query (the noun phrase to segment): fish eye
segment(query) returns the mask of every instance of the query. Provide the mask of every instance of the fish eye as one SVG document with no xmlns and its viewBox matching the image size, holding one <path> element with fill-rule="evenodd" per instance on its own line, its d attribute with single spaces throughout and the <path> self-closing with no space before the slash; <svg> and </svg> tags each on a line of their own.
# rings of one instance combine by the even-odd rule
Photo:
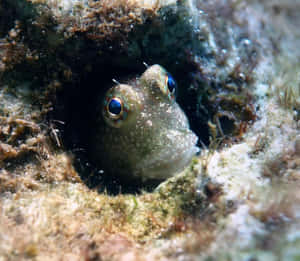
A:
<svg viewBox="0 0 300 261">
<path fill-rule="evenodd" d="M 109 89 L 106 93 L 102 102 L 102 115 L 105 122 L 111 127 L 116 128 L 120 128 L 132 123 L 136 117 L 137 113 L 141 110 L 142 105 L 141 100 L 137 92 L 129 85 L 124 84 L 120 84 Z"/>
<path fill-rule="evenodd" d="M 175 101 L 177 90 L 177 85 L 175 80 L 171 74 L 165 69 L 159 65 L 155 64 L 155 65 L 150 66 L 142 75 L 139 79 L 140 84 L 143 86 L 147 87 L 151 90 L 152 94 L 162 99 L 166 99 L 167 98 L 171 103 Z"/>
<path fill-rule="evenodd" d="M 115 97 L 111 99 L 108 104 L 107 109 L 111 116 L 116 117 L 117 117 L 122 114 L 123 109 L 123 105 L 122 101 L 118 98 Z"/>
<path fill-rule="evenodd" d="M 174 79 L 170 73 L 167 73 L 165 79 L 165 91 L 169 98 L 170 99 L 173 101 L 175 100 L 176 88 L 176 83 Z"/>
<path fill-rule="evenodd" d="M 128 110 L 122 99 L 122 98 L 117 97 L 109 95 L 105 98 L 104 103 L 103 112 L 104 118 L 109 125 L 117 128 L 121 126 L 128 115 Z"/>
<path fill-rule="evenodd" d="M 168 73 L 167 76 L 166 80 L 168 89 L 170 90 L 168 91 L 172 94 L 175 94 L 176 88 L 176 83 L 174 79 L 170 73 Z"/>
</svg>

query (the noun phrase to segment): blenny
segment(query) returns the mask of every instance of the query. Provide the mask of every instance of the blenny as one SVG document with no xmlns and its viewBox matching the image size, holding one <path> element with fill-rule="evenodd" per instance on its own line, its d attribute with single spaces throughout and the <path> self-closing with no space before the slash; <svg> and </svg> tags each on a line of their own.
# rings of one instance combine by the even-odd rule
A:
<svg viewBox="0 0 300 261">
<path fill-rule="evenodd" d="M 159 65 L 152 65 L 144 72 L 140 78 L 135 78 L 129 81 L 125 84 L 117 84 L 107 91 L 104 99 L 100 103 L 96 120 L 95 134 L 92 142 L 93 150 L 93 157 L 96 163 L 101 167 L 125 179 L 133 178 L 137 178 L 143 181 L 152 180 L 163 180 L 172 176 L 185 168 L 199 149 L 196 145 L 198 139 L 196 135 L 190 130 L 188 121 L 186 116 L 175 100 L 177 86 L 175 81 L 171 75 L 165 69 Z"/>
</svg>

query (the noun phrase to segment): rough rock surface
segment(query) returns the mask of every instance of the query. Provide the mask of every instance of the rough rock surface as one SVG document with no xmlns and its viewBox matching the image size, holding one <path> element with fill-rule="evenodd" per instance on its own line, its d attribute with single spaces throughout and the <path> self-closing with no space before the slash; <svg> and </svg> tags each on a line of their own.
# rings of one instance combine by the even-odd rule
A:
<svg viewBox="0 0 300 261">
<path fill-rule="evenodd" d="M 194 1 L 162 1 L 106 0 L 102 1 L 28 0 L 2 0 L 0 4 L 0 260 L 274 260 L 298 260 L 300 256 L 299 217 L 300 142 L 299 123 L 300 97 L 299 5 L 298 1 L 236 1 L 232 0 Z M 93 126 L 93 113 L 96 101 L 110 86 L 111 78 L 121 80 L 144 71 L 143 61 L 149 64 L 158 63 L 169 69 L 177 80 L 179 87 L 178 101 L 187 114 L 193 131 L 199 135 L 203 149 L 186 170 L 153 189 L 153 184 L 134 184 L 124 186 L 93 166 L 89 154 L 88 136 Z"/>
</svg>

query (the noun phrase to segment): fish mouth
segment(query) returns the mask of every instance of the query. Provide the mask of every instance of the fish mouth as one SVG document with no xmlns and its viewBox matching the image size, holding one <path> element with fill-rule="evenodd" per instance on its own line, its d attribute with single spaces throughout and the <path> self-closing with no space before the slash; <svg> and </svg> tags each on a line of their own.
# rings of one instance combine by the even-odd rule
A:
<svg viewBox="0 0 300 261">
<path fill-rule="evenodd" d="M 188 166 L 191 160 L 196 153 L 200 151 L 199 147 L 196 146 L 198 138 L 193 132 L 188 129 L 182 130 L 168 130 L 166 134 L 161 137 L 164 141 L 161 147 L 153 152 L 140 162 L 136 166 L 136 176 L 140 176 L 143 180 L 149 179 L 164 180 L 168 178 L 173 176 Z"/>
</svg>

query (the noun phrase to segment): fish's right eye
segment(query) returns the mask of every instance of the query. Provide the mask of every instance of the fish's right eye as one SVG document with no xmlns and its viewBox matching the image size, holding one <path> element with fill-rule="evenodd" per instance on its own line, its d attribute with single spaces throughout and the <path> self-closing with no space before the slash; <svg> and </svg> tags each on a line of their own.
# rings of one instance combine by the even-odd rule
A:
<svg viewBox="0 0 300 261">
<path fill-rule="evenodd" d="M 102 106 L 102 114 L 105 121 L 108 125 L 114 128 L 119 128 L 127 125 L 132 123 L 136 117 L 141 108 L 142 104 L 141 105 L 141 100 L 137 92 L 129 85 L 124 84 L 120 84 L 108 90 L 105 96 Z"/>
<path fill-rule="evenodd" d="M 111 99 L 108 104 L 107 107 L 108 112 L 113 116 L 116 116 L 114 117 L 121 115 L 123 111 L 123 105 L 122 101 L 118 98 L 115 98 L 115 97 Z"/>
<path fill-rule="evenodd" d="M 109 95 L 107 95 L 104 101 L 103 108 L 103 114 L 105 119 L 107 123 L 113 127 L 119 128 L 127 118 L 128 116 L 128 108 L 121 98 L 117 97 L 112 97 Z"/>
</svg>

